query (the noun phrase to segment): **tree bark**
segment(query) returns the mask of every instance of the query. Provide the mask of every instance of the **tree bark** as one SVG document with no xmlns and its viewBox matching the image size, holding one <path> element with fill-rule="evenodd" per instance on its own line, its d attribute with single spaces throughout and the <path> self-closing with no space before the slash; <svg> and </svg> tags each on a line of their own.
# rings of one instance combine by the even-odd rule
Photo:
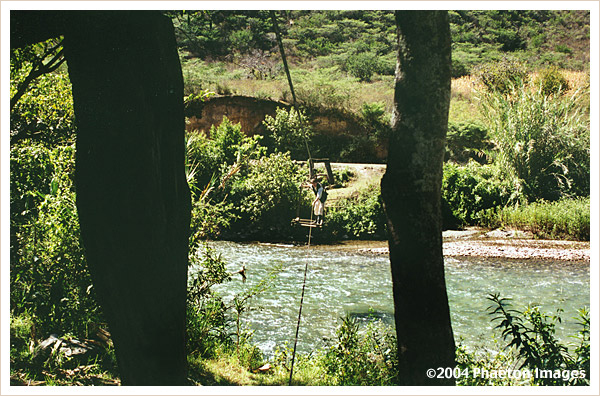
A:
<svg viewBox="0 0 600 396">
<path fill-rule="evenodd" d="M 183 81 L 171 22 L 158 12 L 133 11 L 69 12 L 64 32 L 64 48 L 73 88 L 74 107 L 77 125 L 76 190 L 82 240 L 95 289 L 108 320 L 123 385 L 183 385 L 186 381 L 185 329 L 190 197 L 184 170 L 184 140 Z"/>
<path fill-rule="evenodd" d="M 399 360 L 399 377 L 401 385 L 453 385 L 453 379 L 432 379 L 427 376 L 427 368 L 453 367 L 455 363 L 455 349 L 445 282 L 442 249 L 441 194 L 442 169 L 450 98 L 451 72 L 450 34 L 447 11 L 396 11 L 398 34 L 398 58 L 395 86 L 395 103 L 386 172 L 380 185 L 387 219 Z"/>
</svg>

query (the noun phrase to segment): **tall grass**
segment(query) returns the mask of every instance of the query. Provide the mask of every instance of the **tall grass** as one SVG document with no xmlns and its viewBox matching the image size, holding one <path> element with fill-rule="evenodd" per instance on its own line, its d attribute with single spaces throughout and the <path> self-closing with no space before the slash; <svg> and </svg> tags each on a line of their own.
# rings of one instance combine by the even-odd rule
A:
<svg viewBox="0 0 600 396">
<path fill-rule="evenodd" d="M 521 184 L 526 197 L 533 201 L 539 199 L 554 200 L 571 195 L 589 195 L 590 149 L 590 124 L 581 100 L 585 98 L 581 90 L 570 94 L 560 92 L 550 95 L 544 95 L 541 89 L 524 85 L 515 85 L 510 92 L 505 93 L 488 91 L 481 94 L 482 104 L 482 111 L 487 122 L 490 134 L 497 146 L 497 154 L 495 160 L 506 172 L 508 177 L 515 179 L 515 184 Z"/>
<path fill-rule="evenodd" d="M 461 100 L 472 101 L 475 99 L 473 95 L 476 89 L 481 89 L 481 83 L 476 77 L 469 75 L 453 79 L 452 78 L 451 87 L 451 98 Z"/>
<path fill-rule="evenodd" d="M 540 238 L 557 239 L 564 239 L 584 241 L 589 241 L 590 237 L 590 197 L 585 198 L 566 199 L 555 202 L 537 202 L 515 208 L 504 208 L 498 212 L 498 219 L 503 226 L 528 230 L 534 233 L 534 235 Z"/>
</svg>

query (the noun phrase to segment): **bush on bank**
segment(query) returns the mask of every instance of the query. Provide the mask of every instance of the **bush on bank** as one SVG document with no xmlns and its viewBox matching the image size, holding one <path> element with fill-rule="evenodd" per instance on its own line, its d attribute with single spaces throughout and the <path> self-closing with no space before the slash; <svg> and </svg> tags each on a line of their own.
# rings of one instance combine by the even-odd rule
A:
<svg viewBox="0 0 600 396">
<path fill-rule="evenodd" d="M 506 227 L 530 231 L 539 239 L 564 239 L 586 241 L 590 239 L 590 197 L 566 197 L 556 201 L 541 200 L 528 203 L 522 190 L 512 181 L 503 178 L 503 172 L 495 165 L 480 165 L 472 161 L 465 166 L 449 163 L 445 163 L 442 187 L 443 221 L 445 229 L 460 228 L 471 225 L 476 225 L 491 228 Z"/>
<path fill-rule="evenodd" d="M 386 236 L 386 221 L 381 198 L 379 185 L 372 184 L 362 189 L 357 191 L 351 196 L 334 202 L 326 203 L 326 225 L 322 231 L 322 238 L 329 240 L 352 239 L 384 239 Z"/>
<path fill-rule="evenodd" d="M 486 219 L 490 210 L 508 205 L 519 201 L 521 197 L 518 191 L 510 181 L 503 180 L 497 167 L 490 165 L 481 165 L 471 161 L 465 166 L 460 166 L 453 163 L 445 163 L 444 168 L 442 186 L 442 199 L 444 203 L 444 222 L 448 228 L 461 227 L 479 224 Z"/>
</svg>

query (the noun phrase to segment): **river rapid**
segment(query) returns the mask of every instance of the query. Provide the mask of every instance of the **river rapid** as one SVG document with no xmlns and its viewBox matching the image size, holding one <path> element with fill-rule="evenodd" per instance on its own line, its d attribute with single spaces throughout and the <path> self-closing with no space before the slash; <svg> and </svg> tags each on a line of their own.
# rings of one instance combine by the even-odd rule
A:
<svg viewBox="0 0 600 396">
<path fill-rule="evenodd" d="M 335 331 L 343 316 L 350 315 L 362 321 L 379 319 L 393 327 L 393 306 L 391 276 L 388 255 L 361 254 L 358 249 L 332 249 L 321 246 L 302 246 L 218 241 L 208 243 L 214 250 L 222 255 L 229 271 L 233 273 L 246 266 L 247 282 L 242 282 L 241 276 L 236 274 L 231 281 L 215 287 L 227 303 L 237 294 L 249 290 L 277 268 L 281 268 L 268 290 L 250 300 L 250 310 L 242 314 L 242 322 L 254 331 L 253 341 L 269 357 L 278 345 L 293 345 L 305 266 L 308 262 L 308 269 L 298 346 L 298 351 L 305 353 L 330 345 L 335 341 Z M 491 293 L 498 293 L 503 297 L 511 298 L 514 308 L 523 309 L 529 304 L 540 305 L 544 312 L 553 313 L 562 308 L 562 323 L 557 325 L 557 336 L 565 341 L 580 328 L 574 320 L 578 309 L 590 306 L 590 286 L 589 263 L 542 260 L 520 260 L 466 257 L 445 257 L 445 271 L 453 331 L 456 341 L 473 348 L 485 347 L 498 348 L 493 342 L 493 327 L 486 309 L 491 303 L 486 297 Z"/>
</svg>

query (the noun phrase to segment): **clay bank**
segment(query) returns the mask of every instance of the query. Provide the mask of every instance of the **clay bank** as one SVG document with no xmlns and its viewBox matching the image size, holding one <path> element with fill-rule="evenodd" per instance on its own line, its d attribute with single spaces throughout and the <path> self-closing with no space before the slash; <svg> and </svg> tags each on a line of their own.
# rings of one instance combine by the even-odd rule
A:
<svg viewBox="0 0 600 396">
<path fill-rule="evenodd" d="M 275 117 L 277 107 L 289 109 L 293 106 L 286 102 L 236 95 L 231 96 L 215 96 L 202 100 L 191 100 L 185 104 L 186 128 L 188 132 L 198 131 L 209 135 L 211 125 L 219 126 L 225 116 L 235 124 L 240 123 L 243 131 L 248 135 L 263 135 L 266 131 L 263 121 L 267 115 Z M 344 111 L 333 109 L 305 108 L 306 116 L 315 136 L 315 139 L 324 144 L 315 144 L 315 149 L 319 148 L 325 156 L 330 157 L 335 160 L 337 153 L 335 149 L 343 146 L 354 137 L 364 136 L 368 134 L 357 115 Z M 387 157 L 387 146 L 382 144 L 374 148 L 374 156 L 373 160 L 382 161 Z M 326 146 L 330 146 L 332 150 L 330 154 Z"/>
</svg>

